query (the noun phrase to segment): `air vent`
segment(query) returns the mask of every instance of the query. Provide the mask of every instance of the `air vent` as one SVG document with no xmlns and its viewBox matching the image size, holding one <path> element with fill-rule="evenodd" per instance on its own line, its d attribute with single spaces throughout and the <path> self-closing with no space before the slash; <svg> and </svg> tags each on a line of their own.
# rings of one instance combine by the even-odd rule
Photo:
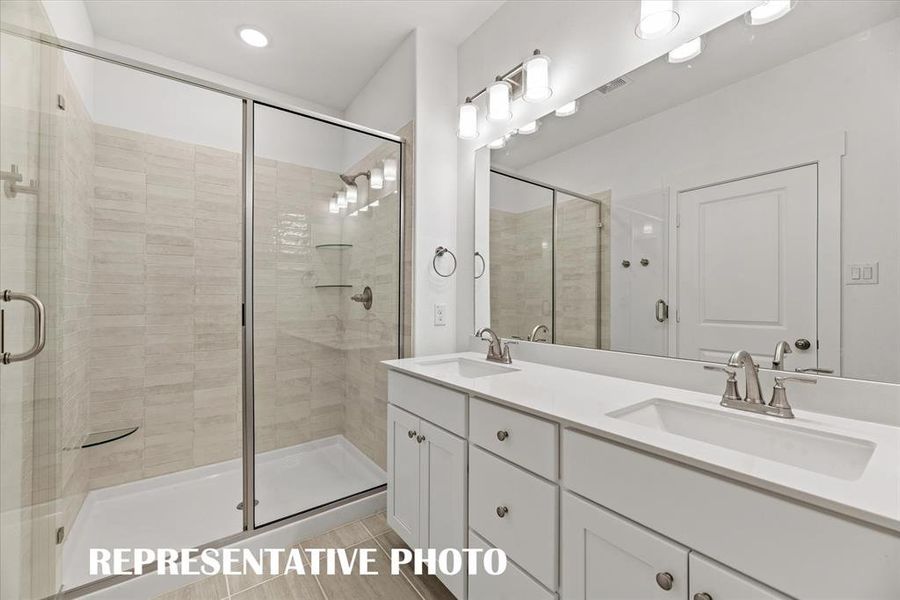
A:
<svg viewBox="0 0 900 600">
<path fill-rule="evenodd" d="M 627 85 L 632 82 L 624 76 L 615 79 L 597 88 L 597 91 L 603 94 L 608 94 Z"/>
</svg>

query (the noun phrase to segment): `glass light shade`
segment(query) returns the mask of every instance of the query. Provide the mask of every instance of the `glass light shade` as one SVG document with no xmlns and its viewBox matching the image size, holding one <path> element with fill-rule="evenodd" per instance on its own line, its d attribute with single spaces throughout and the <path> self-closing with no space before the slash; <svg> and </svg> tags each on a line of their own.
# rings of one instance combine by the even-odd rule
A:
<svg viewBox="0 0 900 600">
<path fill-rule="evenodd" d="M 356 184 L 348 184 L 346 187 L 346 191 L 345 193 L 347 203 L 356 203 L 358 195 L 358 189 Z"/>
<path fill-rule="evenodd" d="M 329 212 L 332 213 L 339 213 L 339 208 L 336 200 L 332 199 L 329 203 Z"/>
<path fill-rule="evenodd" d="M 383 173 L 385 181 L 397 181 L 397 160 L 393 158 L 388 158 L 383 161 Z"/>
<path fill-rule="evenodd" d="M 577 99 L 572 101 L 561 106 L 554 112 L 557 117 L 564 117 L 569 116 L 576 113 L 579 107 Z"/>
<path fill-rule="evenodd" d="M 260 48 L 264 47 L 268 45 L 268 37 L 259 30 L 249 27 L 243 27 L 239 29 L 239 36 L 245 43 L 253 47 Z"/>
<path fill-rule="evenodd" d="M 528 102 L 539 102 L 549 98 L 552 94 L 549 78 L 549 68 L 550 58 L 543 54 L 534 54 L 523 62 L 524 80 L 524 86 L 523 99 Z"/>
<path fill-rule="evenodd" d="M 750 10 L 747 19 L 751 25 L 763 25 L 774 21 L 784 16 L 792 10 L 794 3 L 790 0 L 769 0 Z"/>
<path fill-rule="evenodd" d="M 524 125 L 517 130 L 517 133 L 524 135 L 529 135 L 534 133 L 538 130 L 539 126 L 539 121 L 533 121 Z"/>
<path fill-rule="evenodd" d="M 511 85 L 505 81 L 495 81 L 487 87 L 488 105 L 486 118 L 490 121 L 498 122 L 503 121 L 508 121 L 512 118 L 511 107 Z"/>
<path fill-rule="evenodd" d="M 505 135 L 487 144 L 487 147 L 493 150 L 501 149 L 506 146 L 507 139 Z"/>
<path fill-rule="evenodd" d="M 346 208 L 348 204 L 348 200 L 347 195 L 343 190 L 337 193 L 336 199 L 336 203 L 339 208 Z"/>
<path fill-rule="evenodd" d="M 475 139 L 479 136 L 478 127 L 478 109 L 472 102 L 467 102 L 460 105 L 458 111 L 458 125 L 457 134 L 460 139 Z M 387 176 L 387 168 L 385 168 L 385 173 Z"/>
<path fill-rule="evenodd" d="M 668 62 L 674 64 L 686 62 L 701 54 L 703 47 L 703 42 L 702 37 L 697 37 L 677 47 L 668 53 Z"/>
<path fill-rule="evenodd" d="M 657 39 L 663 37 L 675 29 L 680 19 L 678 12 L 674 8 L 674 0 L 641 0 L 641 9 L 640 20 L 635 31 L 636 35 L 642 39 Z"/>
<path fill-rule="evenodd" d="M 378 190 L 382 189 L 384 185 L 384 174 L 382 168 L 378 167 L 373 167 L 370 171 L 370 176 L 369 180 L 371 189 Z"/>
</svg>

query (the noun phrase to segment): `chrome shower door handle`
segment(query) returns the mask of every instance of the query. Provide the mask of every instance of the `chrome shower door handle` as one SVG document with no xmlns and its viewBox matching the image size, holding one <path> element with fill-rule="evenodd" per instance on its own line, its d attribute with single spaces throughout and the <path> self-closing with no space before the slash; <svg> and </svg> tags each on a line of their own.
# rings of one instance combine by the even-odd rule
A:
<svg viewBox="0 0 900 600">
<path fill-rule="evenodd" d="M 34 341 L 32 347 L 25 352 L 19 353 L 15 353 L 5 352 L 5 347 L 0 359 L 0 363 L 7 364 L 28 360 L 36 356 L 43 350 L 46 340 L 46 326 L 45 309 L 43 303 L 34 295 L 22 292 L 14 292 L 10 290 L 3 290 L 1 299 L 5 302 L 9 302 L 17 300 L 26 302 L 31 305 L 34 311 Z"/>
<path fill-rule="evenodd" d="M 663 299 L 657 299 L 655 306 L 655 316 L 657 321 L 661 323 L 667 320 L 669 312 L 668 306 Z"/>
</svg>

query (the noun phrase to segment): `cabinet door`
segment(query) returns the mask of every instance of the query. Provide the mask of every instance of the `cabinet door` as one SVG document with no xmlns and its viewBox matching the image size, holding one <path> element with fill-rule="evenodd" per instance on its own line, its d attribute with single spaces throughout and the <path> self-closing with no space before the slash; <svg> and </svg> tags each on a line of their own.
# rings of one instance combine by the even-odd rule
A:
<svg viewBox="0 0 900 600">
<path fill-rule="evenodd" d="M 392 405 L 388 405 L 388 449 L 387 456 L 388 478 L 387 519 L 389 524 L 410 547 L 420 547 L 420 542 L 420 445 L 417 441 L 420 422 L 418 418 Z"/>
<path fill-rule="evenodd" d="M 695 600 L 787 600 L 787 597 L 770 588 L 726 567 L 692 551 L 689 558 L 690 580 L 690 599 Z"/>
<path fill-rule="evenodd" d="M 688 550 L 681 546 L 617 515 L 565 492 L 563 500 L 562 513 L 561 567 L 562 571 L 561 598 L 576 600 L 686 600 L 688 588 Z"/>
<path fill-rule="evenodd" d="M 421 465 L 420 469 L 421 489 L 420 545 L 425 548 L 433 548 L 439 551 L 449 548 L 461 549 L 466 547 L 466 522 L 465 517 L 466 495 L 466 441 L 422 419 L 420 425 L 421 443 Z M 465 598 L 465 564 L 455 576 L 438 573 L 438 577 L 457 598 Z"/>
</svg>

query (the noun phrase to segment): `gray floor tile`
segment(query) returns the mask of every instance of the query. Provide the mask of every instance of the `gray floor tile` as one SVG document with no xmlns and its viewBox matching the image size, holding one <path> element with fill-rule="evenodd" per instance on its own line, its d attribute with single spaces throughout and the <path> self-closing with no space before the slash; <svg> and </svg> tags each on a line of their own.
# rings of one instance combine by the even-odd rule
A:
<svg viewBox="0 0 900 600">
<path fill-rule="evenodd" d="M 303 575 L 289 574 L 276 577 L 256 586 L 231 596 L 231 600 L 323 600 L 323 596 L 314 576 L 310 575 Z"/>
<path fill-rule="evenodd" d="M 363 519 L 362 522 L 373 536 L 377 536 L 382 534 L 391 530 L 386 521 L 386 515 L 384 511 Z"/>
<path fill-rule="evenodd" d="M 408 578 L 419 593 L 427 600 L 454 600 L 455 598 L 451 592 L 446 588 L 436 576 L 432 575 L 416 575 L 413 570 L 409 565 L 402 565 L 401 569 Z M 392 548 L 409 548 L 401 538 L 394 531 L 390 530 L 376 538 L 380 545 L 389 553 Z"/>
<path fill-rule="evenodd" d="M 319 575 L 318 579 L 328 600 L 421 600 L 419 595 L 402 575 L 391 575 L 389 559 L 385 553 L 380 550 L 372 555 L 376 561 L 369 567 L 379 575 L 362 575 L 358 574 L 346 575 L 341 574 L 329 575 Z M 377 547 L 374 541 L 370 544 L 363 543 L 353 548 L 372 547 Z"/>
<path fill-rule="evenodd" d="M 220 574 L 206 578 L 196 582 L 161 595 L 156 597 L 156 600 L 221 600 L 228 597 L 224 576 Z"/>
</svg>

